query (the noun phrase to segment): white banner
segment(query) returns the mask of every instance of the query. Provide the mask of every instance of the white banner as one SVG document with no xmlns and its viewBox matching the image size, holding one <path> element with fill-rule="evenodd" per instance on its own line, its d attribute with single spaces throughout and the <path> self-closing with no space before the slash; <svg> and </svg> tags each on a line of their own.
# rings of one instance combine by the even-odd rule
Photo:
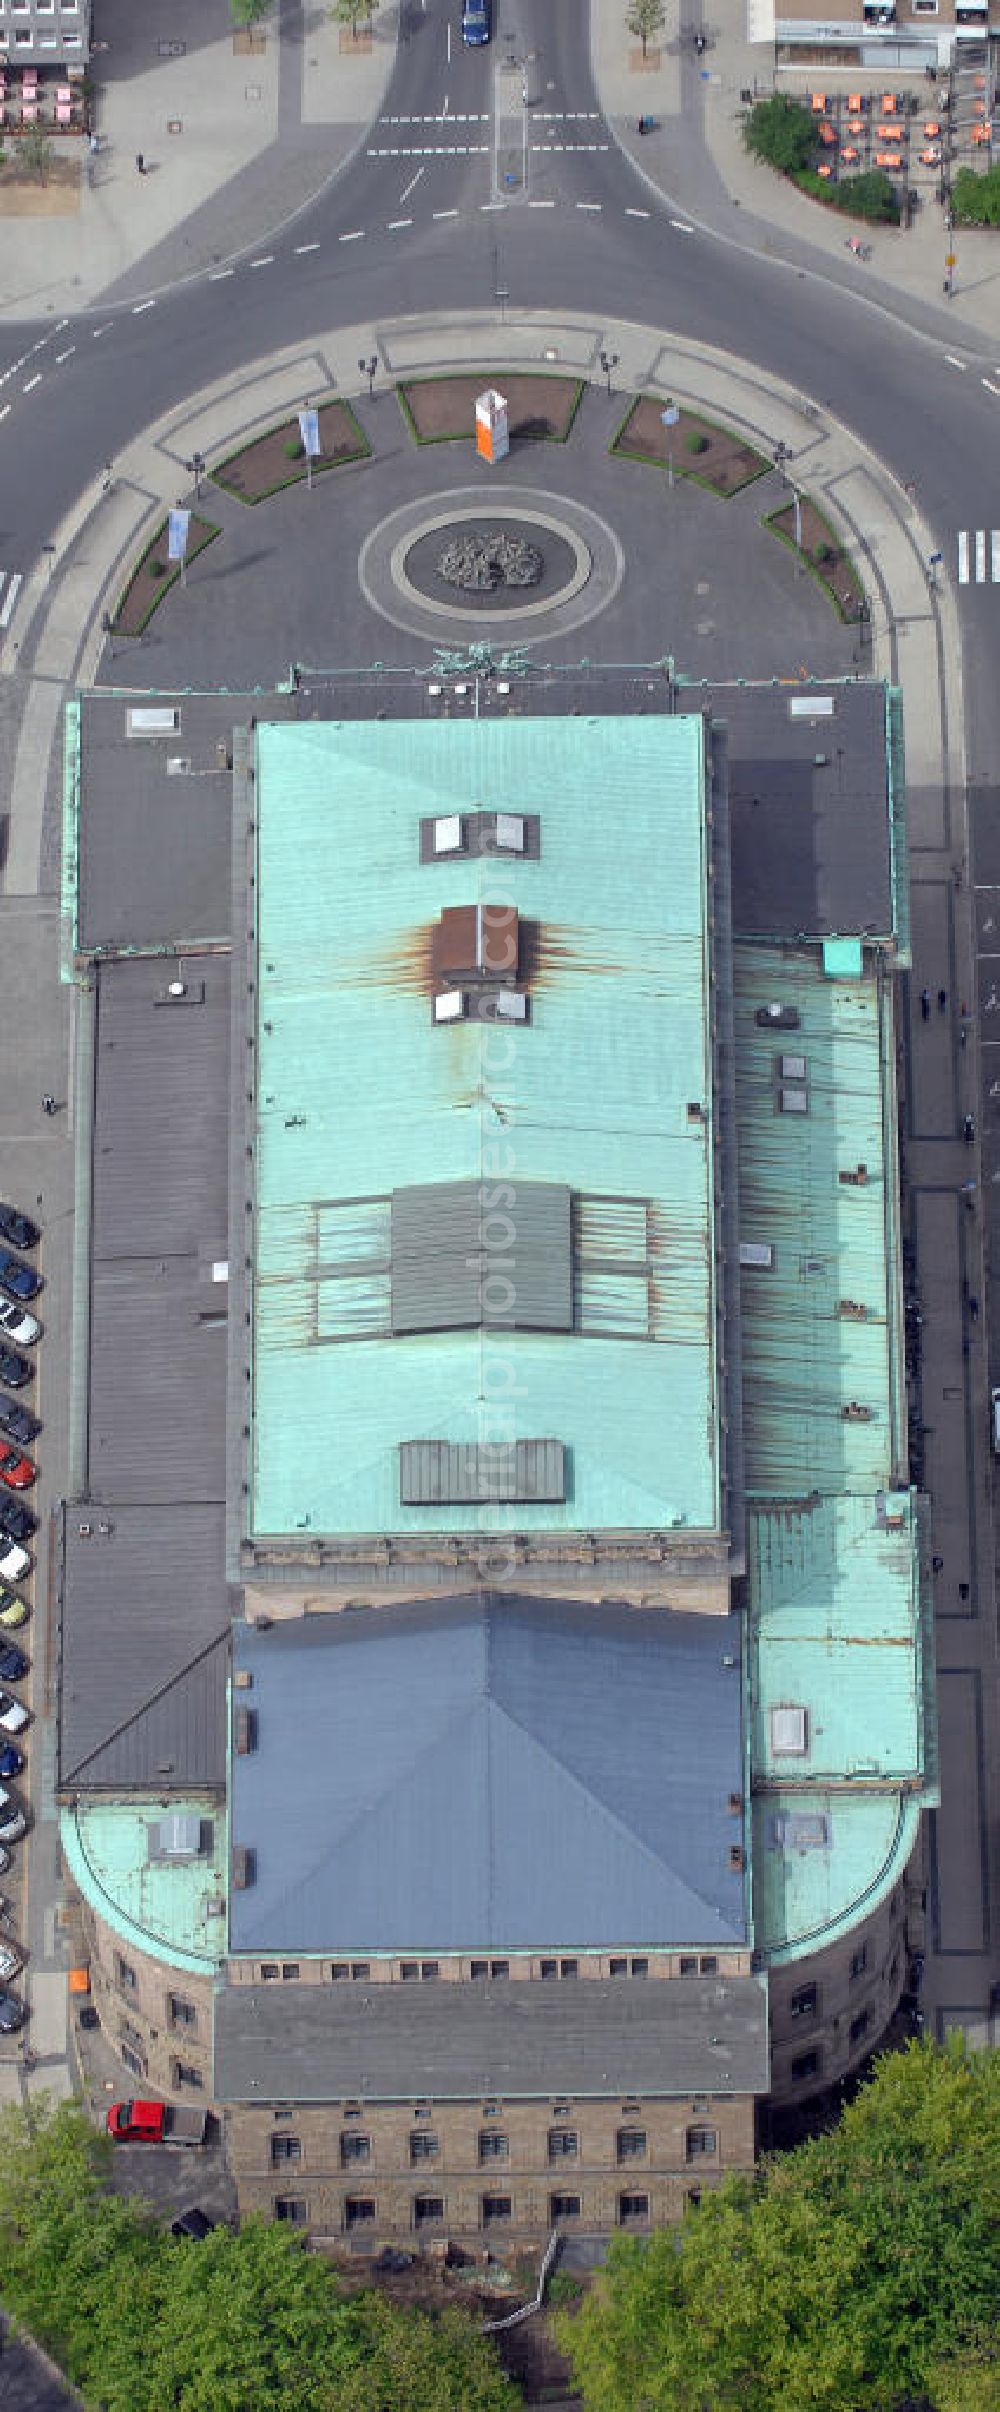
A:
<svg viewBox="0 0 1000 2412">
<path fill-rule="evenodd" d="M 168 516 L 168 560 L 184 562 L 186 552 L 191 512 L 181 509 L 173 509 Z"/>
<path fill-rule="evenodd" d="M 318 420 L 318 411 L 314 408 L 307 408 L 299 411 L 298 420 L 301 438 L 304 450 L 308 458 L 317 458 L 320 454 L 320 438 Z"/>
</svg>

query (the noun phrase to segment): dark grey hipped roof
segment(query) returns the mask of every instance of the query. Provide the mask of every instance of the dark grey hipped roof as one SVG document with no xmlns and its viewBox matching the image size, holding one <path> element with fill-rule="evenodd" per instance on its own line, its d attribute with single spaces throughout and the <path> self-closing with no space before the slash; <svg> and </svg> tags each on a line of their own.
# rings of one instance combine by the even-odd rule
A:
<svg viewBox="0 0 1000 2412">
<path fill-rule="evenodd" d="M 729 1804 L 742 1790 L 739 1620 L 483 1595 L 455 1603 L 387 1609 L 234 1631 L 234 1665 L 253 1678 L 239 1700 L 255 1712 L 255 1749 L 231 1761 L 232 1838 L 253 1853 L 254 1882 L 230 1897 L 231 1943 L 234 1951 L 435 1951 L 742 1943 L 745 1938 L 744 1879 L 729 1863 L 742 1829 Z"/>
<path fill-rule="evenodd" d="M 220 1574 L 224 1543 L 223 1506 L 114 1507 L 110 1513 L 72 1504 L 66 1509 L 65 1596 L 60 1724 L 59 1782 L 63 1788 L 116 1791 L 149 1785 L 161 1791 L 222 1786 L 225 1781 L 225 1688 L 228 1654 L 229 1595 Z"/>
<path fill-rule="evenodd" d="M 477 1983 L 228 1986 L 216 2001 L 214 2090 L 218 2099 L 233 2102 L 502 2098 L 766 2093 L 769 2081 L 765 1986 L 755 1977 L 716 1980 L 685 1978 L 557 1983 L 495 1979 Z"/>
<path fill-rule="evenodd" d="M 727 731 L 733 929 L 737 937 L 772 936 L 780 939 L 866 932 L 889 936 L 893 926 L 891 850 L 886 760 L 886 697 L 881 685 L 833 682 L 829 687 L 753 686 L 681 691 L 680 708 L 700 695 Z M 832 712 L 809 717 L 818 699 L 832 702 Z"/>
</svg>

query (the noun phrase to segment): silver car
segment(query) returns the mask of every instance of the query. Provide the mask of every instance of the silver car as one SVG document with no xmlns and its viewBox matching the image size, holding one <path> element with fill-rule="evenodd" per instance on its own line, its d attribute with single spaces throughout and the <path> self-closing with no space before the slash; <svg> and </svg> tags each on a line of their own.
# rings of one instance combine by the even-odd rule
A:
<svg viewBox="0 0 1000 2412">
<path fill-rule="evenodd" d="M 0 1731 L 12 1735 L 23 1731 L 30 1721 L 30 1713 L 24 1703 L 9 1693 L 0 1690 Z"/>
</svg>

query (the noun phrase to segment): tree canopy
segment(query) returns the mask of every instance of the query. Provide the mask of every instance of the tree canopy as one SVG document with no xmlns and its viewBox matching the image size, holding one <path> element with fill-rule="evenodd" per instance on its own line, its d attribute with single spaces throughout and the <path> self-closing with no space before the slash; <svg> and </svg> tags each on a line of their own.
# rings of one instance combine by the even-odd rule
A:
<svg viewBox="0 0 1000 2412">
<path fill-rule="evenodd" d="M 579 2314 L 557 2323 L 588 2412 L 889 2412 L 919 2402 L 942 2412 L 995 2412 L 1000 2399 L 1000 2060 L 952 2038 L 944 2048 L 924 2041 L 882 2061 L 833 2131 L 763 2165 L 753 2178 L 731 2178 L 687 2215 L 682 2229 L 615 2241 L 602 2282 Z"/>
<path fill-rule="evenodd" d="M 749 107 L 743 119 L 743 136 L 745 147 L 754 155 L 781 172 L 790 174 L 811 164 L 816 148 L 816 127 L 812 114 L 805 105 L 784 94 L 775 94 Z"/>
<path fill-rule="evenodd" d="M 49 2350 L 97 2412 L 283 2412 L 451 2412 L 510 2412 L 517 2398 L 501 2371 L 492 2346 L 460 2307 L 436 2315 L 394 2305 L 375 2293 L 343 2294 L 330 2267 L 285 2227 L 250 2220 L 238 2235 L 221 2225 L 202 2241 L 172 2238 L 145 2205 L 106 2190 L 107 2148 L 79 2109 L 41 2098 L 0 2110 L 0 2270 L 5 2304 Z"/>
<path fill-rule="evenodd" d="M 952 211 L 955 224 L 994 226 L 1000 224 L 1000 165 L 981 172 L 963 166 L 955 177 L 952 198 Z"/>
<path fill-rule="evenodd" d="M 647 47 L 650 36 L 661 31 L 665 23 L 665 8 L 662 0 L 630 0 L 627 22 L 629 31 L 640 40 L 643 59 L 647 54 Z"/>
</svg>

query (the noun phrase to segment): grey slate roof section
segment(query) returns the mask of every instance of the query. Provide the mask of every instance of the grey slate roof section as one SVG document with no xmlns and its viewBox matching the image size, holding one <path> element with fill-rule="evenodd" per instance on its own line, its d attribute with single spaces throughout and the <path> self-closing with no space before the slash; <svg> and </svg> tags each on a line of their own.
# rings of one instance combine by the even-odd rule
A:
<svg viewBox="0 0 1000 2412">
<path fill-rule="evenodd" d="M 861 934 L 889 935 L 892 930 L 891 850 L 886 767 L 886 705 L 883 687 L 858 681 L 824 688 L 730 687 L 678 691 L 678 709 L 690 708 L 697 700 L 727 725 L 734 932 L 738 937 Z M 831 717 L 790 718 L 789 703 L 806 704 L 817 693 L 833 698 Z"/>
<path fill-rule="evenodd" d="M 165 1792 L 225 1784 L 225 1639 L 231 1607 L 222 1574 L 223 1506 L 116 1507 L 103 1517 L 90 1503 L 70 1504 L 65 1512 L 64 1608 L 58 1778 L 61 1788 L 111 1791 L 148 1785 Z"/>
<path fill-rule="evenodd" d="M 566 1495 L 566 1450 L 561 1442 L 550 1439 L 523 1439 L 515 1442 L 449 1444 L 445 1441 L 420 1440 L 400 1444 L 400 1503 L 411 1505 L 465 1503 L 563 1501 Z"/>
<path fill-rule="evenodd" d="M 485 2098 L 688 2097 L 702 2093 L 763 2094 L 769 2083 L 766 1994 L 762 1979 L 744 1978 L 548 1983 L 515 1979 L 462 1983 L 229 1986 L 216 1999 L 214 2093 L 221 2102 L 315 2102 Z"/>
<path fill-rule="evenodd" d="M 82 697 L 81 748 L 82 808 L 79 855 L 78 943 L 83 951 L 179 945 L 228 936 L 231 811 L 231 780 L 226 761 L 234 720 L 247 716 L 248 705 L 226 695 L 161 697 L 105 694 Z M 175 703 L 181 727 L 171 735 L 130 737 L 126 731 L 129 703 Z M 268 698 L 269 716 L 282 716 L 281 698 Z M 190 770 L 170 773 L 169 761 L 190 762 Z"/>
<path fill-rule="evenodd" d="M 743 1792 L 738 1619 L 476 1594 L 462 1601 L 302 1619 L 261 1632 L 239 1624 L 234 1633 L 234 1665 L 253 1677 L 242 1699 L 256 1711 L 256 1749 L 231 1761 L 231 1839 L 254 1852 L 255 1883 L 230 1899 L 230 1946 L 237 1952 L 369 1952 L 724 1945 L 745 1942 L 744 1877 L 729 1867 L 729 1849 L 742 1837 L 728 1797 Z"/>
<path fill-rule="evenodd" d="M 546 1181 L 504 1185 L 503 1211 L 490 1207 L 496 1185 L 468 1182 L 415 1185 L 393 1191 L 391 1210 L 391 1321 L 394 1334 L 484 1325 L 514 1329 L 570 1330 L 572 1323 L 572 1263 L 569 1188 Z"/>
</svg>

